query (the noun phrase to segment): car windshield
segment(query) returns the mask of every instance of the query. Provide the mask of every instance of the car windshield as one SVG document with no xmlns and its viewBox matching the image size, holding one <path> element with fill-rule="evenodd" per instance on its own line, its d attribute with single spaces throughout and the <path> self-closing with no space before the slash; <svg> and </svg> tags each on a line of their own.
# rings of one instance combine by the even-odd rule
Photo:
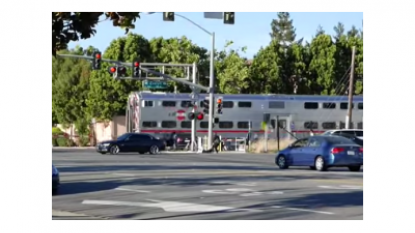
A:
<svg viewBox="0 0 415 233">
<path fill-rule="evenodd" d="M 130 136 L 130 134 L 124 134 L 120 136 L 116 139 L 119 140 L 124 140 Z"/>
<path fill-rule="evenodd" d="M 326 137 L 326 139 L 329 143 L 334 144 L 355 144 L 355 142 L 347 138 L 343 137 L 331 136 L 333 137 Z"/>
</svg>

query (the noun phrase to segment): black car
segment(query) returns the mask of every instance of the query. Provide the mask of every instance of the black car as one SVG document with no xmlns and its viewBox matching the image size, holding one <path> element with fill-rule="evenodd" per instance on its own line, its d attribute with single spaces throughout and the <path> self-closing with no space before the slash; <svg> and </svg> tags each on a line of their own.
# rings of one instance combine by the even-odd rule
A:
<svg viewBox="0 0 415 233">
<path fill-rule="evenodd" d="M 108 153 L 113 154 L 117 154 L 121 152 L 137 152 L 143 154 L 148 152 L 151 154 L 158 154 L 160 151 L 165 150 L 165 142 L 151 135 L 142 133 L 127 133 L 122 135 L 115 140 L 104 141 L 99 143 L 96 149 L 98 153 L 104 154 Z"/>
<path fill-rule="evenodd" d="M 59 171 L 57 169 L 53 164 L 52 166 L 52 194 L 57 194 L 59 189 L 60 183 Z"/>
</svg>

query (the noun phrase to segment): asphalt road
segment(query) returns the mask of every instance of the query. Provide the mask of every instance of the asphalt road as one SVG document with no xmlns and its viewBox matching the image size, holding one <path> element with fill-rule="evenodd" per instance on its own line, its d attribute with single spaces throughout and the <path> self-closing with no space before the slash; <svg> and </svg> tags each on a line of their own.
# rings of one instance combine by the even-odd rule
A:
<svg viewBox="0 0 415 233">
<path fill-rule="evenodd" d="M 287 170 L 279 170 L 274 164 L 274 156 L 253 154 L 180 154 L 142 155 L 137 154 L 111 155 L 102 155 L 88 150 L 53 150 L 53 162 L 60 172 L 62 184 L 60 193 L 52 197 L 53 219 L 207 219 L 308 219 L 363 219 L 363 172 L 350 172 L 345 169 L 333 169 L 326 172 L 318 172 L 303 168 L 291 168 Z"/>
</svg>

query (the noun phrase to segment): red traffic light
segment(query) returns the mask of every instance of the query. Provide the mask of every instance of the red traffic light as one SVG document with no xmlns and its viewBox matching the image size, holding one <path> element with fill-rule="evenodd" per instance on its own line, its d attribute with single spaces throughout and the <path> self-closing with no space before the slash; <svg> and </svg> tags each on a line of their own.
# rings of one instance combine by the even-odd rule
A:
<svg viewBox="0 0 415 233">
<path fill-rule="evenodd" d="M 116 67 L 111 67 L 107 70 L 111 73 L 115 73 L 116 71 Z"/>
<path fill-rule="evenodd" d="M 95 55 L 96 59 L 101 59 L 101 54 L 100 53 L 96 53 Z"/>
<path fill-rule="evenodd" d="M 139 67 L 140 65 L 140 63 L 138 62 L 134 62 L 134 67 Z"/>
<path fill-rule="evenodd" d="M 197 116 L 198 121 L 199 120 L 203 120 L 204 116 L 202 113 L 199 113 Z"/>
</svg>

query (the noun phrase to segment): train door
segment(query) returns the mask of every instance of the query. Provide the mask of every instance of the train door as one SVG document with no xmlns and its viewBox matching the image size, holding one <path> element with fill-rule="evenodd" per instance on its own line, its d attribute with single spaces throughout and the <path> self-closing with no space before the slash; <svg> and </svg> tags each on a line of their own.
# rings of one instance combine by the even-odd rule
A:
<svg viewBox="0 0 415 233">
<path fill-rule="evenodd" d="M 286 131 L 291 132 L 290 127 L 289 127 L 291 123 L 291 117 L 289 116 L 279 115 L 277 116 L 273 116 L 271 119 L 271 126 L 274 133 L 273 137 L 277 138 L 278 134 L 278 130 L 279 132 L 279 134 L 280 140 L 287 139 L 291 138 L 290 137 L 290 134 Z M 278 118 L 279 124 L 280 129 L 277 129 L 277 125 L 276 122 Z"/>
</svg>

